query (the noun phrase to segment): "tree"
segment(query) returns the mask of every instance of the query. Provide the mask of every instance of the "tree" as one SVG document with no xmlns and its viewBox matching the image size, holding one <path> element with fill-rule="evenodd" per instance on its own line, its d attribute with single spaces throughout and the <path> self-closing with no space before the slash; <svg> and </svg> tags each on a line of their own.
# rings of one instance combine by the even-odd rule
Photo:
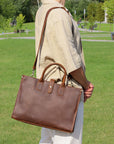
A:
<svg viewBox="0 0 114 144">
<path fill-rule="evenodd" d="M 100 22 L 100 24 L 103 20 L 104 22 L 104 10 L 102 9 L 103 3 L 97 3 L 96 6 L 96 20 Z M 101 24 L 100 25 L 101 27 Z"/>
<path fill-rule="evenodd" d="M 89 1 L 87 0 L 66 0 L 65 6 L 66 6 L 73 16 L 75 16 L 75 13 L 74 13 L 76 10 L 76 16 L 79 18 L 77 19 L 82 18 L 84 17 L 84 9 L 87 9 L 87 7 L 89 3 Z"/>
<path fill-rule="evenodd" d="M 96 3 L 93 2 L 89 4 L 87 9 L 88 19 L 88 20 L 90 24 L 90 29 L 93 29 L 94 24 L 96 20 L 95 18 L 96 10 Z"/>
<path fill-rule="evenodd" d="M 15 19 L 21 12 L 24 16 L 25 14 L 25 20 L 26 22 L 30 22 L 34 21 L 36 12 L 38 8 L 37 0 L 0 0 L 0 14 L 4 16 L 3 17 L 7 18 L 11 18 Z"/>
<path fill-rule="evenodd" d="M 15 0 L 15 4 L 17 12 L 16 11 L 16 16 L 20 14 L 21 12 L 24 16 L 25 14 L 25 20 L 26 22 L 30 22 L 34 21 L 36 12 L 38 8 L 37 1 L 37 0 L 36 1 L 32 0 Z"/>
<path fill-rule="evenodd" d="M 87 0 L 80 0 L 78 5 L 77 8 L 77 14 L 79 18 L 84 18 L 84 9 L 87 10 L 87 5 L 88 7 L 89 1 Z"/>
<path fill-rule="evenodd" d="M 79 0 L 75 1 L 76 0 L 66 0 L 65 6 L 70 12 L 74 17 L 74 11 L 76 10 L 77 6 Z"/>
<path fill-rule="evenodd" d="M 106 0 L 103 5 L 103 9 L 107 11 L 108 17 L 108 21 L 109 23 L 113 23 L 114 15 L 114 0 Z"/>
<path fill-rule="evenodd" d="M 14 4 L 14 0 L 0 0 L 0 11 L 1 15 L 2 15 L 6 18 L 10 18 L 14 16 L 16 12 L 15 5 Z"/>
</svg>

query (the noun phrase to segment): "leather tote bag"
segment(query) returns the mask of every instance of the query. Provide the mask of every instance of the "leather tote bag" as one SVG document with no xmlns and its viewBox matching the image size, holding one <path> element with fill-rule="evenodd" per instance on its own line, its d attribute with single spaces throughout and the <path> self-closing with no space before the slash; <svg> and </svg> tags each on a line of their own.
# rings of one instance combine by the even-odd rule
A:
<svg viewBox="0 0 114 144">
<path fill-rule="evenodd" d="M 36 77 L 30 76 L 22 75 L 21 81 L 16 100 L 14 109 L 12 114 L 12 118 L 22 122 L 28 123 L 34 125 L 62 131 L 67 132 L 73 132 L 76 117 L 81 95 L 81 89 L 67 86 L 66 87 L 65 82 L 67 74 L 65 69 L 64 66 L 58 63 L 52 63 L 45 68 L 42 74 L 40 79 L 34 78 Z M 47 69 L 49 68 L 54 65 L 55 65 L 59 67 L 64 71 L 64 75 L 61 84 L 57 84 L 54 79 L 49 80 L 51 81 L 47 81 L 44 79 Z M 39 45 L 39 49 L 41 43 L 46 23 L 46 20 L 49 13 L 52 9 L 58 8 L 59 7 L 55 7 L 53 8 L 52 8 L 47 12 L 45 20 L 42 31 L 41 38 Z M 34 63 L 33 70 L 35 70 L 37 61 L 38 54 L 38 52 Z"/>
</svg>

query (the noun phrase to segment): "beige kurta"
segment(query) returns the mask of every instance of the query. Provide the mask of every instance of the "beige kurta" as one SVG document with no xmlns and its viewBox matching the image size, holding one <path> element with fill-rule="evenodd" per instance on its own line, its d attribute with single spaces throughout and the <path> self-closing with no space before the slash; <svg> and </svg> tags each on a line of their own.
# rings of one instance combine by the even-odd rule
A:
<svg viewBox="0 0 114 144">
<path fill-rule="evenodd" d="M 48 17 L 45 33 L 43 44 L 42 48 L 41 49 L 40 59 L 37 63 L 37 75 L 38 79 L 40 77 L 43 70 L 47 65 L 53 62 L 57 62 L 63 64 L 67 71 L 67 73 L 69 73 L 81 67 L 81 66 L 84 67 L 83 52 L 81 50 L 80 35 L 78 30 L 77 25 L 75 21 L 73 21 L 72 17 L 68 15 L 68 13 L 64 10 L 60 8 L 61 9 L 55 9 L 51 11 Z M 43 4 L 38 11 L 36 15 L 35 27 L 35 31 L 36 37 L 35 35 L 36 41 L 36 52 L 37 52 L 39 41 L 44 20 L 46 13 L 51 7 L 55 7 L 55 6 L 59 7 L 63 6 L 57 2 L 53 0 L 42 0 L 43 2 Z M 50 78 L 56 78 L 60 77 L 60 74 L 57 70 L 56 73 L 51 76 Z"/>
<path fill-rule="evenodd" d="M 61 9 L 55 9 L 51 11 L 48 17 L 43 42 L 43 44 L 41 48 L 40 53 L 37 64 L 36 71 L 36 75 L 39 79 L 41 76 L 41 74 L 45 67 L 49 64 L 55 62 L 59 63 L 63 65 L 67 71 L 68 74 L 73 71 L 81 67 L 82 66 L 84 70 L 84 62 L 83 51 L 81 45 L 80 33 L 79 33 L 76 22 L 73 20 L 71 15 L 67 15 L 69 14 L 64 10 L 60 8 Z M 54 0 L 42 0 L 42 5 L 39 9 L 36 15 L 35 26 L 35 31 L 36 49 L 36 53 L 37 53 L 39 41 L 40 40 L 41 32 L 44 20 L 46 13 L 50 8 L 55 7 L 61 7 L 63 6 L 56 1 Z M 49 73 L 47 77 L 45 78 L 48 80 L 51 78 L 57 79 L 59 77 L 61 80 L 63 76 L 63 72 L 57 67 L 53 69 L 53 72 Z M 79 118 L 81 122 L 80 129 L 82 129 L 83 123 L 83 110 L 82 112 L 77 115 L 82 115 L 77 118 L 78 120 Z M 80 85 L 73 81 L 69 81 L 68 84 L 69 85 L 73 84 L 72 85 L 76 87 L 81 87 Z M 81 101 L 83 101 L 83 95 L 82 93 Z M 75 124 L 78 125 L 78 124 L 79 123 Z M 84 108 L 79 108 L 82 109 Z M 46 128 L 45 131 L 46 133 Z"/>
</svg>

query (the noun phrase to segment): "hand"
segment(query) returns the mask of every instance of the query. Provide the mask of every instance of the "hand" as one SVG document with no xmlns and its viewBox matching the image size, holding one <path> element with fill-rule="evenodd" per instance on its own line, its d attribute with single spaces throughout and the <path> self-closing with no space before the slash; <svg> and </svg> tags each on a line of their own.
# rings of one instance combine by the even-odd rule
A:
<svg viewBox="0 0 114 144">
<path fill-rule="evenodd" d="M 91 84 L 90 82 L 88 87 L 84 92 L 84 102 L 86 102 L 86 100 L 92 96 L 93 91 L 94 87 L 92 83 Z"/>
</svg>

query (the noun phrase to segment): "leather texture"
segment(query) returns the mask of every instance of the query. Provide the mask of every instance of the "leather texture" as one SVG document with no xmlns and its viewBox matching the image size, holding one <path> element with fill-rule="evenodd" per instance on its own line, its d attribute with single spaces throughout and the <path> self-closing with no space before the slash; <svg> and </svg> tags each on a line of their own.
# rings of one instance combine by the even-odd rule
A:
<svg viewBox="0 0 114 144">
<path fill-rule="evenodd" d="M 22 77 L 20 86 L 17 97 L 16 102 L 12 116 L 15 119 L 23 122 L 28 123 L 35 125 L 49 128 L 67 132 L 73 132 L 76 116 L 78 107 L 80 100 L 81 94 L 81 90 L 78 88 L 71 87 L 65 86 L 64 81 L 64 77 L 61 85 L 54 82 L 54 80 L 48 81 L 43 80 L 45 79 L 38 79 L 31 77 L 23 75 Z M 57 63 L 53 63 L 49 66 L 56 65 L 60 65 Z M 54 87 L 50 90 L 49 88 L 50 86 Z M 45 72 L 46 68 L 44 71 Z"/>
<path fill-rule="evenodd" d="M 36 78 L 24 75 L 22 75 L 22 77 L 15 105 L 12 115 L 12 118 L 23 122 L 35 125 L 52 129 L 54 129 L 67 132 L 73 132 L 76 117 L 78 106 L 80 101 L 81 93 L 81 89 L 67 86 L 65 86 L 65 82 L 67 74 L 65 68 L 61 64 L 57 63 L 52 63 L 45 68 L 40 79 L 36 79 Z M 62 78 L 62 83 L 60 84 L 55 83 L 55 80 L 51 79 L 50 81 L 45 81 L 44 78 L 45 73 L 47 69 L 54 65 L 55 65 L 63 69 L 64 73 L 63 80 Z M 47 12 L 46 17 L 42 31 L 41 38 L 39 45 L 39 49 L 41 43 L 45 27 L 46 22 L 48 15 L 51 10 L 57 8 L 61 8 L 59 7 L 56 7 L 52 8 Z M 33 70 L 35 70 L 37 61 L 38 53 L 37 53 L 33 68 Z"/>
</svg>

